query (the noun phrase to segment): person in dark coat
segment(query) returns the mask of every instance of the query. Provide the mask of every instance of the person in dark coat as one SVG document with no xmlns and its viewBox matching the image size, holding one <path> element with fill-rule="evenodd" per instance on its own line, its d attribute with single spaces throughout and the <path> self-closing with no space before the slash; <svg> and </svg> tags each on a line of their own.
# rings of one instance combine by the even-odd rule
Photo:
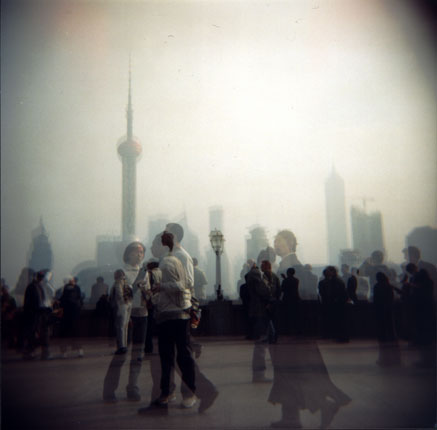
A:
<svg viewBox="0 0 437 430">
<path fill-rule="evenodd" d="M 287 334 L 298 334 L 300 330 L 299 324 L 300 320 L 300 305 L 299 284 L 299 280 L 295 276 L 295 268 L 287 268 L 287 277 L 283 279 L 281 287 L 282 293 L 282 300 L 287 330 Z"/>
<path fill-rule="evenodd" d="M 83 349 L 78 341 L 80 317 L 80 313 L 83 303 L 83 297 L 79 286 L 75 282 L 74 278 L 70 278 L 66 285 L 64 286 L 62 295 L 60 299 L 60 304 L 63 309 L 63 315 L 61 323 L 61 336 L 65 339 L 61 347 L 61 351 L 65 359 L 67 352 L 68 344 L 71 343 L 71 349 L 77 351 L 79 357 L 83 357 Z"/>
<path fill-rule="evenodd" d="M 357 277 L 358 273 L 358 269 L 353 268 L 351 274 L 348 279 L 346 284 L 347 286 L 347 291 L 348 299 L 355 304 L 358 302 L 357 291 L 358 285 L 358 281 Z"/>
<path fill-rule="evenodd" d="M 385 273 L 381 272 L 377 272 L 376 277 L 376 283 L 374 286 L 373 298 L 375 307 L 377 335 L 379 341 L 381 342 L 392 341 L 396 339 L 394 323 L 394 289 Z"/>
<path fill-rule="evenodd" d="M 251 321 L 249 315 L 249 306 L 250 296 L 248 287 L 247 282 L 245 282 L 240 285 L 239 294 L 241 301 L 242 301 L 243 311 L 245 322 L 245 334 L 246 334 L 245 338 L 249 340 L 253 339 L 252 326 Z M 245 274 L 245 278 L 246 280 L 246 276 Z"/>
<path fill-rule="evenodd" d="M 261 269 L 263 273 L 263 280 L 269 288 L 270 294 L 269 302 L 267 305 L 268 331 L 268 343 L 276 343 L 278 338 L 278 329 L 279 325 L 278 310 L 278 303 L 280 298 L 281 292 L 280 281 L 277 275 L 272 272 L 272 268 L 271 264 L 269 260 L 263 260 L 261 264 Z"/>
<path fill-rule="evenodd" d="M 265 358 L 267 349 L 267 344 L 265 340 L 267 335 L 268 321 L 267 306 L 270 300 L 271 294 L 269 286 L 263 281 L 261 272 L 255 264 L 248 273 L 246 278 L 249 291 L 249 315 L 254 324 L 254 339 L 261 339 L 255 342 L 252 360 L 253 382 L 262 382 L 265 380 L 266 360 Z"/>
<path fill-rule="evenodd" d="M 406 270 L 411 276 L 410 280 L 411 286 L 411 300 L 414 322 L 415 320 L 414 327 L 413 337 L 415 345 L 424 346 L 431 345 L 435 335 L 435 322 L 433 302 L 433 283 L 428 273 L 425 269 L 419 269 L 415 264 L 410 263 L 406 266 Z"/>
<path fill-rule="evenodd" d="M 399 365 L 401 361 L 400 356 L 400 352 L 394 325 L 394 288 L 390 283 L 388 276 L 383 272 L 376 272 L 376 283 L 373 290 L 373 298 L 375 310 L 377 335 L 379 346 L 379 357 L 376 363 L 381 366 L 388 366 Z"/>
<path fill-rule="evenodd" d="M 327 266 L 324 271 L 324 279 L 319 282 L 319 292 L 322 303 L 322 315 L 324 320 L 323 323 L 326 328 L 324 333 L 325 337 L 333 337 L 336 341 L 343 342 L 349 342 L 348 329 L 346 319 L 346 305 L 348 297 L 347 296 L 346 287 L 342 279 L 338 278 L 337 269 L 333 266 Z"/>
<path fill-rule="evenodd" d="M 31 359 L 35 358 L 34 351 L 36 348 L 36 335 L 38 330 L 39 320 L 39 313 L 44 301 L 44 291 L 42 287 L 42 283 L 45 273 L 41 271 L 37 273 L 32 281 L 25 290 L 24 298 L 23 315 L 24 337 L 24 352 L 23 359 Z"/>
</svg>

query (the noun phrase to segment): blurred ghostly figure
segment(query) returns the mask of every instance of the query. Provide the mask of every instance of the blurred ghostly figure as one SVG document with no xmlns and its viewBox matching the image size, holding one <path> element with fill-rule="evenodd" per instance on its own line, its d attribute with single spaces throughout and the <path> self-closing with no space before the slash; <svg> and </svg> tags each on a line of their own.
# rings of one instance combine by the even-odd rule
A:
<svg viewBox="0 0 437 430">
<path fill-rule="evenodd" d="M 281 256 L 281 260 L 279 265 L 277 274 L 281 277 L 286 274 L 287 269 L 291 267 L 302 266 L 296 255 L 296 251 L 297 241 L 295 235 L 291 231 L 287 230 L 281 230 L 276 236 L 274 240 L 274 249 L 277 255 Z M 296 274 L 298 271 L 296 269 Z"/>
<path fill-rule="evenodd" d="M 44 291 L 42 284 L 45 274 L 42 270 L 36 274 L 36 275 L 25 291 L 23 311 L 24 333 L 24 342 L 25 348 L 23 358 L 26 359 L 31 359 L 35 358 L 34 351 L 36 348 L 36 336 L 39 330 L 40 321 L 45 299 Z M 43 354 L 48 345 L 45 345 L 46 338 L 42 339 Z"/>
<path fill-rule="evenodd" d="M 282 408 L 281 421 L 271 423 L 271 428 L 301 428 L 300 411 L 307 409 L 313 414 L 321 410 L 321 421 L 320 428 L 327 428 L 340 408 L 350 403 L 351 399 L 332 382 L 330 378 L 317 344 L 313 341 L 294 343 L 287 338 L 279 343 L 270 345 L 269 349 L 272 361 L 274 376 L 273 383 L 268 400 L 271 404 L 280 404 Z"/>
<path fill-rule="evenodd" d="M 273 247 L 268 246 L 266 249 L 260 251 L 260 252 L 257 258 L 257 263 L 258 267 L 260 267 L 263 260 L 266 260 L 271 263 L 272 271 L 276 273 L 277 271 L 279 266 L 275 263 L 276 257 L 276 253 Z"/>
<path fill-rule="evenodd" d="M 394 281 L 393 276 L 397 276 L 384 264 L 384 254 L 381 250 L 376 250 L 372 252 L 370 257 L 366 259 L 360 267 L 359 271 L 362 276 L 369 277 L 369 281 L 371 286 L 373 287 L 377 281 L 376 278 L 376 273 L 381 272 L 387 276 L 389 280 Z"/>
<path fill-rule="evenodd" d="M 8 347 L 12 347 L 15 346 L 17 337 L 16 314 L 17 308 L 15 299 L 9 294 L 9 288 L 6 284 L 6 282 L 2 277 L 1 282 L 0 292 L 1 298 L 1 334 L 2 340 L 6 340 Z"/>
<path fill-rule="evenodd" d="M 80 313 L 83 303 L 82 294 L 80 288 L 75 283 L 75 278 L 70 277 L 67 284 L 64 286 L 60 300 L 60 304 L 63 309 L 63 315 L 61 323 L 61 334 L 64 339 L 61 345 L 61 351 L 64 358 L 67 357 L 67 349 L 70 344 L 73 351 L 77 351 L 79 357 L 83 357 L 83 349 L 78 339 L 79 333 Z"/>
<path fill-rule="evenodd" d="M 268 331 L 268 342 L 273 343 L 277 342 L 278 337 L 279 317 L 278 313 L 279 311 L 279 301 L 281 294 L 281 284 L 279 278 L 272 272 L 272 268 L 271 264 L 269 260 L 263 260 L 261 263 L 261 269 L 263 273 L 263 280 L 265 284 L 269 287 L 270 293 L 269 301 L 267 305 Z"/>
<path fill-rule="evenodd" d="M 96 278 L 96 283 L 92 285 L 91 292 L 91 296 L 89 300 L 89 303 L 94 306 L 96 305 L 99 300 L 102 296 L 103 295 L 107 295 L 109 291 L 109 289 L 108 285 L 104 283 L 104 278 L 100 276 Z"/>
<path fill-rule="evenodd" d="M 394 289 L 385 273 L 381 272 L 377 272 L 376 277 L 377 282 L 374 286 L 373 301 L 374 301 L 378 343 L 379 341 L 379 357 L 377 364 L 381 366 L 390 366 L 400 364 L 400 353 L 394 326 Z"/>
<path fill-rule="evenodd" d="M 287 277 L 282 282 L 281 288 L 282 290 L 282 300 L 284 307 L 286 324 L 287 326 L 287 333 L 295 335 L 300 333 L 300 305 L 299 284 L 299 280 L 295 276 L 295 269 L 290 267 L 287 271 Z"/>
<path fill-rule="evenodd" d="M 253 382 L 265 382 L 266 361 L 265 357 L 267 348 L 268 316 L 267 307 L 271 297 L 271 291 L 268 285 L 263 281 L 261 272 L 255 264 L 247 275 L 247 281 L 249 296 L 249 315 L 253 323 L 254 339 L 260 339 L 255 342 L 253 353 L 252 362 Z"/>
<path fill-rule="evenodd" d="M 419 270 L 415 264 L 409 263 L 406 267 L 406 271 L 411 275 L 410 280 L 410 296 L 412 312 L 412 331 L 413 335 L 412 339 L 414 344 L 421 349 L 422 355 L 422 360 L 419 365 L 435 365 L 435 350 L 434 346 L 436 329 L 435 324 L 435 313 L 433 303 L 433 283 L 427 271 L 423 269 Z"/>
<path fill-rule="evenodd" d="M 337 276 L 337 269 L 333 266 L 327 266 L 323 272 L 324 278 L 319 283 L 319 294 L 321 298 L 323 323 L 324 333 L 324 337 L 331 337 L 340 342 L 345 342 L 349 341 L 346 318 L 346 305 L 348 297 L 347 296 L 346 287 L 342 279 Z"/>
<path fill-rule="evenodd" d="M 21 272 L 13 293 L 17 303 L 17 306 L 20 307 L 24 305 L 24 299 L 25 291 L 27 287 L 32 281 L 35 275 L 34 269 L 24 267 Z"/>
<path fill-rule="evenodd" d="M 166 225 L 165 230 L 173 235 L 174 240 L 174 244 L 173 255 L 179 259 L 183 266 L 185 272 L 187 285 L 193 295 L 195 294 L 194 287 L 194 270 L 193 261 L 191 257 L 187 251 L 182 247 L 181 242 L 184 236 L 184 232 L 183 228 L 180 224 L 174 223 L 170 223 Z"/>
<path fill-rule="evenodd" d="M 312 266 L 309 264 L 305 264 L 303 270 L 303 277 L 304 281 L 300 287 L 299 292 L 300 296 L 302 300 L 317 300 L 318 294 L 317 288 L 318 286 L 318 276 L 312 273 Z"/>
<path fill-rule="evenodd" d="M 414 264 L 418 270 L 425 270 L 427 273 L 433 284 L 433 293 L 434 301 L 437 302 L 437 269 L 432 263 L 421 260 L 421 253 L 418 247 L 413 246 L 409 246 L 402 250 L 406 261 L 402 265 L 401 267 L 405 273 L 407 264 L 410 263 Z"/>
<path fill-rule="evenodd" d="M 194 276 L 194 288 L 195 296 L 198 300 L 203 301 L 207 300 L 206 299 L 206 288 L 207 282 L 205 273 L 198 266 L 198 262 L 197 258 L 193 258 Z"/>
<path fill-rule="evenodd" d="M 370 287 L 367 279 L 360 275 L 359 268 L 353 267 L 351 271 L 351 278 L 350 277 L 351 282 L 350 288 L 348 282 L 348 291 L 350 290 L 352 295 L 356 297 L 356 301 L 368 301 L 370 297 Z M 351 279 L 352 278 L 356 278 L 352 280 Z M 356 280 L 356 285 L 354 284 Z M 355 291 L 355 294 L 352 292 Z"/>
</svg>

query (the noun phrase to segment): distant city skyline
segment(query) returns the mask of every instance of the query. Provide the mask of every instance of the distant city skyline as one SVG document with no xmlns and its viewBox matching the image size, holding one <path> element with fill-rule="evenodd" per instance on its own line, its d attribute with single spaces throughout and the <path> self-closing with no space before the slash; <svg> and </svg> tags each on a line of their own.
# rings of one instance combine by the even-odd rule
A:
<svg viewBox="0 0 437 430">
<path fill-rule="evenodd" d="M 288 2 L 192 2 L 144 1 L 140 2 L 18 1 L 5 0 L 1 4 L 2 61 L 1 66 L 2 143 L 1 148 L 1 274 L 12 288 L 27 263 L 32 234 L 42 215 L 53 254 L 54 282 L 58 285 L 81 262 L 96 261 L 96 237 L 122 235 L 122 167 L 117 152 L 117 138 L 126 131 L 125 109 L 129 83 L 128 61 L 131 54 L 135 131 L 144 151 L 136 164 L 136 237 L 148 239 L 148 221 L 162 214 L 174 221 L 183 213 L 191 230 L 198 236 L 200 253 L 209 249 L 209 207 L 222 206 L 226 218 L 225 247 L 231 266 L 246 254 L 245 241 L 251 225 L 264 226 L 270 245 L 279 229 L 291 229 L 297 237 L 299 258 L 303 263 L 324 264 L 328 261 L 324 184 L 333 163 L 344 181 L 346 209 L 356 202 L 357 196 L 372 196 L 368 210 L 382 212 L 387 260 L 402 262 L 406 236 L 419 226 L 437 227 L 436 140 L 436 71 L 433 21 L 415 1 L 381 2 L 335 0 L 314 2 L 296 0 Z"/>
</svg>

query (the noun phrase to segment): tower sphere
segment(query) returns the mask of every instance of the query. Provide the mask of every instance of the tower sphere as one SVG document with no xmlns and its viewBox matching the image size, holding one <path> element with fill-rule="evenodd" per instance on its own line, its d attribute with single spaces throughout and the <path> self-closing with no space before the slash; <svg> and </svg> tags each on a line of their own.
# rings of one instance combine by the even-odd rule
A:
<svg viewBox="0 0 437 430">
<path fill-rule="evenodd" d="M 141 144 L 136 140 L 134 139 L 130 139 L 132 140 L 126 140 L 119 144 L 118 148 L 118 152 L 121 157 L 130 157 L 135 158 L 139 156 L 141 154 L 142 150 Z"/>
</svg>

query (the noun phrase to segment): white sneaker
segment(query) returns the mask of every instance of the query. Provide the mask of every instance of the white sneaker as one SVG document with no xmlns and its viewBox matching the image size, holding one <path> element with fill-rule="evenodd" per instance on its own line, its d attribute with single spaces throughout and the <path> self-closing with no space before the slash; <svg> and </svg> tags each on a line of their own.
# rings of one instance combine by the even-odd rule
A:
<svg viewBox="0 0 437 430">
<path fill-rule="evenodd" d="M 193 407 L 196 403 L 197 402 L 197 398 L 194 394 L 193 396 L 189 397 L 183 399 L 181 405 L 184 408 L 189 408 Z"/>
<path fill-rule="evenodd" d="M 80 358 L 82 358 L 84 355 L 83 349 L 79 349 L 78 356 Z"/>
</svg>

